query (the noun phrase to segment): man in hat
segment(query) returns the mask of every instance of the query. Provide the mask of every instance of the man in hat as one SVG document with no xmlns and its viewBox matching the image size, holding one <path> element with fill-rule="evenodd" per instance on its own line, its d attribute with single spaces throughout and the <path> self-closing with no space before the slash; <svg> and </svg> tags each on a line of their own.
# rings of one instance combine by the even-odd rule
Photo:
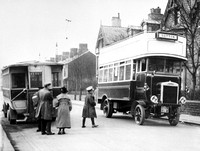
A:
<svg viewBox="0 0 200 151">
<path fill-rule="evenodd" d="M 93 93 L 94 93 L 94 88 L 91 86 L 90 86 L 87 88 L 86 89 L 88 92 L 85 98 L 85 101 L 82 113 L 83 120 L 82 121 L 82 128 L 83 128 L 87 127 L 85 125 L 86 118 L 91 118 L 92 126 L 92 128 L 98 127 L 98 125 L 95 125 L 94 117 L 95 118 L 97 118 L 96 112 L 95 108 L 96 104 Z"/>
<path fill-rule="evenodd" d="M 41 131 L 42 135 L 47 134 L 47 135 L 51 135 L 55 134 L 51 132 L 52 113 L 53 107 L 53 98 L 50 92 L 51 87 L 51 83 L 46 83 L 44 86 L 44 88 L 40 90 L 38 94 L 40 102 L 38 107 L 36 111 L 36 118 L 40 116 L 41 120 Z M 46 131 L 47 129 L 47 133 Z"/>
</svg>

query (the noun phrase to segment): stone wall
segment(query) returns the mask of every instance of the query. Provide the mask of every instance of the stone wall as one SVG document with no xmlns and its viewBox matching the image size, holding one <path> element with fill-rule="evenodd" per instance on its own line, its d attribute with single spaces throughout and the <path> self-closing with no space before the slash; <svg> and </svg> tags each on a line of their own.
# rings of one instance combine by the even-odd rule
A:
<svg viewBox="0 0 200 151">
<path fill-rule="evenodd" d="M 187 101 L 185 105 L 181 108 L 181 112 L 182 114 L 186 114 L 196 116 L 200 116 L 200 101 Z"/>
<path fill-rule="evenodd" d="M 200 116 L 200 101 L 187 101 L 185 105 L 181 107 L 181 114 L 186 114 L 196 116 Z M 74 96 L 73 94 L 69 94 L 71 100 L 74 100 Z M 81 101 L 84 101 L 85 97 L 85 95 L 82 95 Z M 75 100 L 79 100 L 79 95 L 77 95 L 76 97 L 77 99 Z"/>
</svg>

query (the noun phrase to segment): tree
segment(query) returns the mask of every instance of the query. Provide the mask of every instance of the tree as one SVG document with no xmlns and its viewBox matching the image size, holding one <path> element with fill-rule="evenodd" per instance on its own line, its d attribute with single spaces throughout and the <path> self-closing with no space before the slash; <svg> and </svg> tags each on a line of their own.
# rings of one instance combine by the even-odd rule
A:
<svg viewBox="0 0 200 151">
<path fill-rule="evenodd" d="M 173 0 L 174 3 L 173 6 L 172 6 L 175 18 L 175 24 L 184 29 L 184 34 L 187 40 L 187 55 L 188 61 L 185 63 L 184 64 L 187 70 L 191 75 L 192 79 L 192 90 L 191 98 L 194 99 L 195 94 L 195 90 L 197 83 L 197 72 L 199 68 L 200 64 L 199 60 L 200 54 L 200 34 L 199 30 L 200 14 L 200 1 L 198 0 Z"/>
<path fill-rule="evenodd" d="M 68 71 L 69 73 L 68 83 L 69 81 L 69 88 L 75 92 L 74 95 L 74 99 L 76 99 L 77 92 L 79 92 L 79 100 L 81 100 L 82 92 L 87 87 L 91 85 L 96 86 L 96 71 L 95 73 L 96 65 L 96 60 L 95 55 L 90 52 L 88 52 L 84 54 L 79 56 L 67 64 L 69 65 Z"/>
</svg>

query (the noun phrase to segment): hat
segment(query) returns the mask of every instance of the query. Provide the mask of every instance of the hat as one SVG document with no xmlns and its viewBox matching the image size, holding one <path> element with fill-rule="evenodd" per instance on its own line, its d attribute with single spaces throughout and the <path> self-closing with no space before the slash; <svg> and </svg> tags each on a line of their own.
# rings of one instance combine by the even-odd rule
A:
<svg viewBox="0 0 200 151">
<path fill-rule="evenodd" d="M 45 87 L 47 87 L 51 85 L 51 83 L 47 82 L 49 83 L 45 83 L 44 86 Z"/>
<path fill-rule="evenodd" d="M 93 86 L 90 86 L 85 89 L 88 91 L 94 90 Z"/>
<path fill-rule="evenodd" d="M 63 93 L 67 93 L 68 91 L 66 87 L 61 87 L 61 92 Z"/>
</svg>

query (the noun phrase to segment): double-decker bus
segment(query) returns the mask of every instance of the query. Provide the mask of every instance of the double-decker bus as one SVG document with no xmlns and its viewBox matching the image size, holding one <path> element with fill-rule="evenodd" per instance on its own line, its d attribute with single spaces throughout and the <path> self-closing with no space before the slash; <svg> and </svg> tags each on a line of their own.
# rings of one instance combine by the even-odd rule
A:
<svg viewBox="0 0 200 151">
<path fill-rule="evenodd" d="M 180 96 L 181 86 L 181 77 L 183 73 L 182 63 L 187 60 L 186 57 L 186 39 L 173 33 L 162 32 L 142 33 L 97 50 L 96 52 L 97 60 L 97 73 L 98 81 L 97 94 L 98 102 L 101 103 L 101 108 L 106 117 L 112 117 L 113 113 L 119 112 L 130 113 L 134 117 L 135 121 L 138 125 L 142 125 L 147 117 L 160 117 L 167 116 L 169 121 L 170 125 L 175 126 L 178 124 L 180 115 L 180 106 L 186 102 L 185 97 Z"/>
<path fill-rule="evenodd" d="M 54 97 L 60 93 L 59 91 L 61 86 L 63 85 L 62 76 L 63 64 L 50 62 L 28 61 L 30 62 L 23 62 L 14 64 L 7 66 L 2 69 L 2 87 L 4 103 L 3 104 L 3 110 L 5 117 L 7 117 L 11 124 L 17 123 L 15 122 L 18 121 L 34 121 L 35 119 L 35 112 L 32 99 L 33 94 L 39 90 L 39 87 L 43 87 L 45 83 L 50 82 L 48 83 L 52 83 L 52 92 Z"/>
</svg>

